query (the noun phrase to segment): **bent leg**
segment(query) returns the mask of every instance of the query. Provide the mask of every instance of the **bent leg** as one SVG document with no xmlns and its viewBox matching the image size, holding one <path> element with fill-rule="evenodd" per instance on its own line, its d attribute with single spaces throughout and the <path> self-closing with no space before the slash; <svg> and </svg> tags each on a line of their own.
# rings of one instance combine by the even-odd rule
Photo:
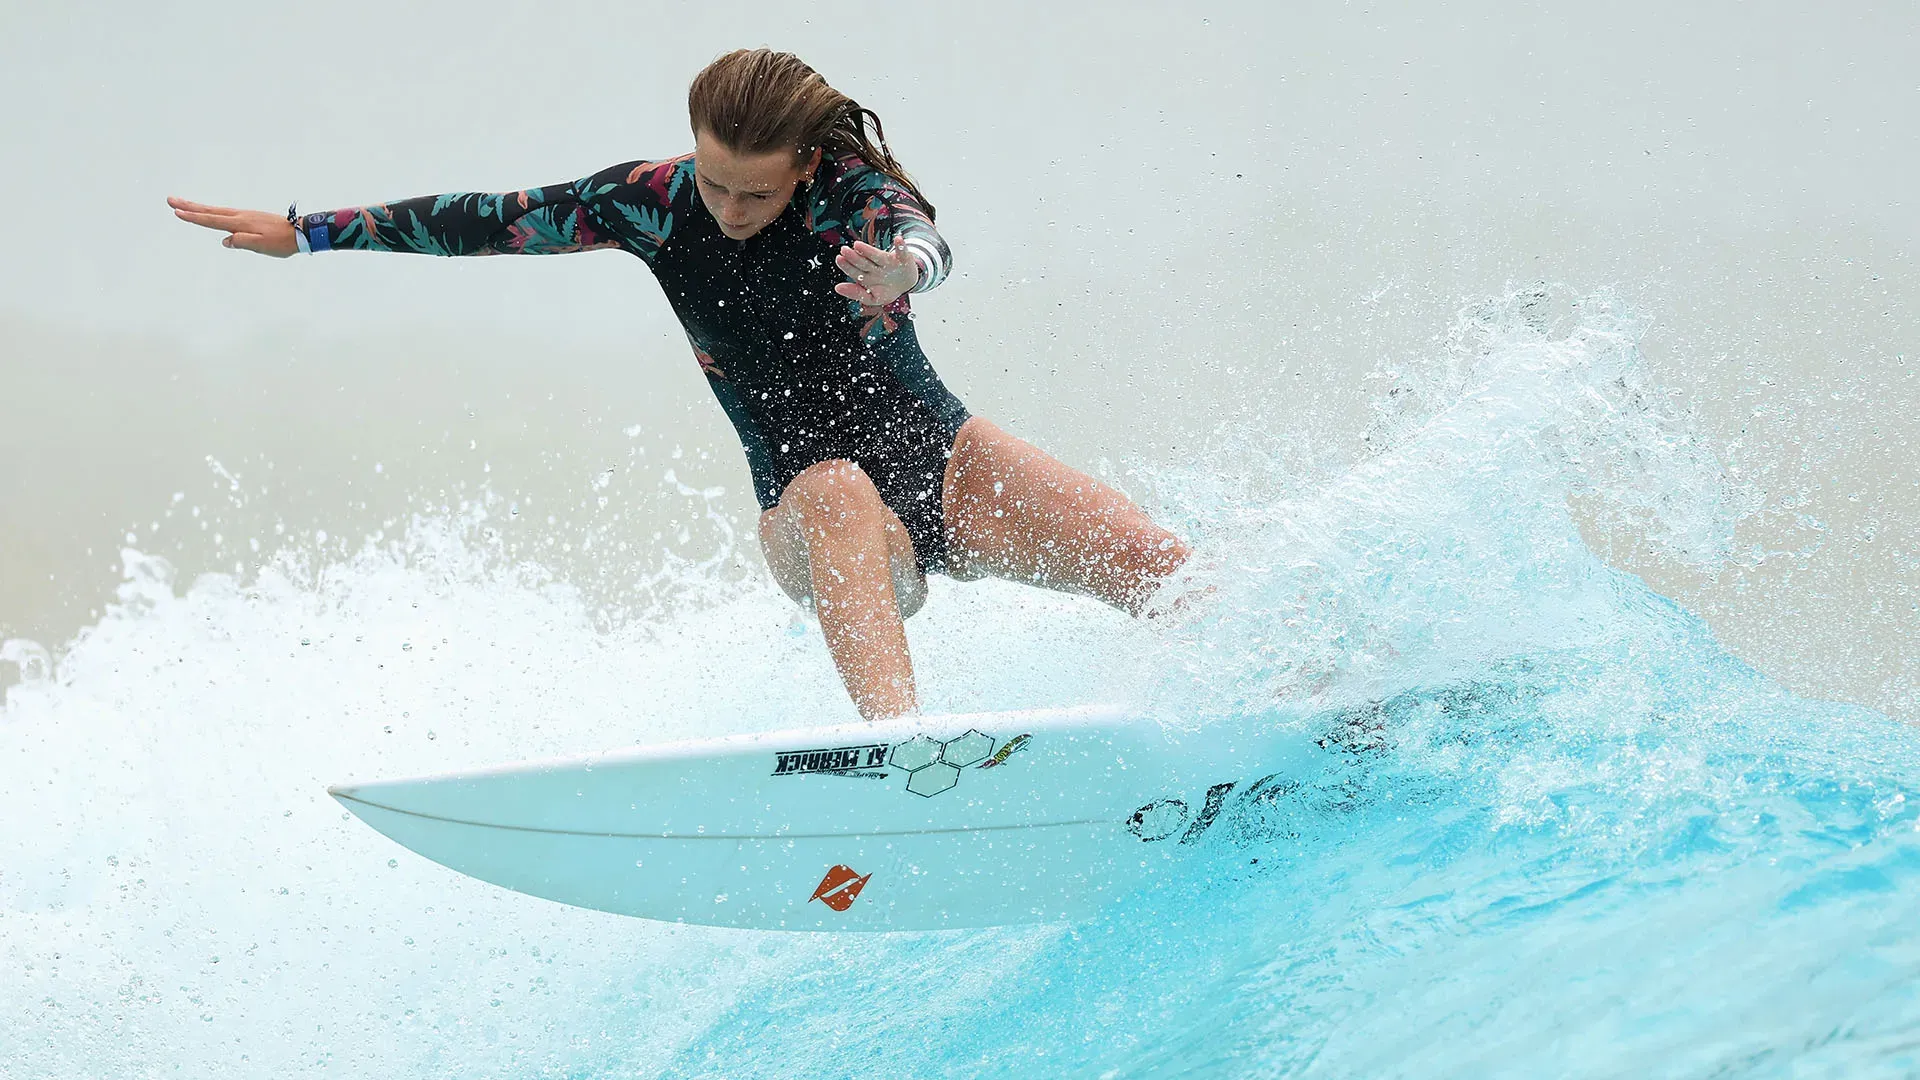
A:
<svg viewBox="0 0 1920 1080">
<path fill-rule="evenodd" d="M 852 700 L 865 718 L 876 719 L 915 712 L 918 700 L 902 621 L 924 603 L 926 589 L 904 527 L 882 501 L 871 480 L 852 462 L 836 459 L 811 466 L 788 484 L 777 507 L 762 514 L 760 531 L 769 566 L 782 589 L 799 602 L 813 604 L 831 655 Z"/>
<path fill-rule="evenodd" d="M 976 416 L 961 428 L 947 472 L 943 501 L 949 538 L 951 568 L 955 577 L 995 576 L 1092 596 L 1138 616 L 1155 590 L 1190 556 L 1189 546 L 1156 524 L 1127 497 Z"/>
</svg>

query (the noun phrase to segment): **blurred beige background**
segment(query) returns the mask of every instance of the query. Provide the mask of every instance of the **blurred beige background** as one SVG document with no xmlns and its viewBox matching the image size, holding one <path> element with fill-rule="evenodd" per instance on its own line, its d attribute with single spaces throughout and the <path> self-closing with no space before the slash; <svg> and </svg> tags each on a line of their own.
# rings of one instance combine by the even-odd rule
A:
<svg viewBox="0 0 1920 1080">
<path fill-rule="evenodd" d="M 1341 4 L 825 5 L 232 3 L 23 5 L 6 0 L 0 33 L 0 208 L 0 636 L 67 641 L 111 595 L 127 535 L 191 573 L 243 563 L 281 531 L 327 531 L 338 548 L 487 484 L 522 511 L 499 518 L 529 553 L 599 590 L 608 604 L 664 550 L 711 551 L 718 529 L 679 484 L 715 488 L 733 528 L 750 528 L 754 504 L 739 450 L 645 269 L 622 255 L 456 261 L 346 255 L 278 263 L 229 252 L 166 213 L 165 194 L 276 210 L 297 197 L 309 210 L 441 190 L 508 189 L 569 179 L 613 162 L 685 150 L 684 86 L 713 55 L 745 43 L 793 49 L 886 120 L 892 144 L 938 206 L 958 276 L 916 307 L 929 353 L 967 404 L 1078 463 L 1180 460 L 1226 419 L 1310 427 L 1334 454 L 1358 454 L 1373 366 L 1430 350 L 1461 304 L 1529 280 L 1618 287 L 1654 320 L 1645 348 L 1659 382 L 1697 412 L 1723 458 L 1766 495 L 1739 540 L 1769 556 L 1709 578 L 1650 558 L 1625 537 L 1593 537 L 1599 550 L 1706 617 L 1734 650 L 1798 691 L 1920 717 L 1920 419 L 1920 203 L 1920 10 L 1909 1 L 1814 12 L 1779 3 L 1552 5 L 1446 2 L 1369 8 Z M 587 535 L 632 537 L 628 550 L 562 550 Z"/>
</svg>

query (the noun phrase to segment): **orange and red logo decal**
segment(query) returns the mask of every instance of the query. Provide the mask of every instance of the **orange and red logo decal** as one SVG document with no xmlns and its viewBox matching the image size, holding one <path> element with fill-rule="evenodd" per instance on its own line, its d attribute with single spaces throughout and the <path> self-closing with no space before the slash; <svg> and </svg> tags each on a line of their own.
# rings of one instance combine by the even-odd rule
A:
<svg viewBox="0 0 1920 1080">
<path fill-rule="evenodd" d="M 845 911 L 850 907 L 872 875 L 862 875 L 846 865 L 836 865 L 829 869 L 815 890 L 809 902 L 819 900 L 835 911 Z"/>
</svg>

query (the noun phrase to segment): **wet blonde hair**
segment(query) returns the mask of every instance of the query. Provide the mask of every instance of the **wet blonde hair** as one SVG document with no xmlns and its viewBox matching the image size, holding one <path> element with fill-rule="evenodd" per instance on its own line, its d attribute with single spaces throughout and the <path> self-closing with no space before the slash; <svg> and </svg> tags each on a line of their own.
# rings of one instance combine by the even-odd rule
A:
<svg viewBox="0 0 1920 1080">
<path fill-rule="evenodd" d="M 823 77 L 793 54 L 761 48 L 735 50 L 713 61 L 694 78 L 688 93 L 690 121 L 695 134 L 706 132 L 736 154 L 759 155 L 785 149 L 794 153 L 797 162 L 805 162 L 817 148 L 829 158 L 849 153 L 888 176 L 910 193 L 932 220 L 935 210 L 891 154 L 878 116 L 827 84 Z"/>
</svg>

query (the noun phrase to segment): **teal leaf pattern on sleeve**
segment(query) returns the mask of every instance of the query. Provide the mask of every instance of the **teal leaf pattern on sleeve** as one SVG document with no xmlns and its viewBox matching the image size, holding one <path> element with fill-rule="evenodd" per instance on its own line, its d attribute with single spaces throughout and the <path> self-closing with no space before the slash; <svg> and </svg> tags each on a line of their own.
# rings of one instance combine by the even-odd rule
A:
<svg viewBox="0 0 1920 1080">
<path fill-rule="evenodd" d="M 419 217 L 410 217 L 409 226 L 402 237 L 403 249 L 413 253 L 444 256 L 453 254 L 444 243 L 437 239 L 429 232 L 427 222 Z"/>
<path fill-rule="evenodd" d="M 509 226 L 504 240 L 492 246 L 493 250 L 509 254 L 559 254 L 601 248 L 619 246 L 616 239 L 598 237 L 583 226 L 581 211 L 578 207 L 549 206 L 522 215 Z"/>
<path fill-rule="evenodd" d="M 651 261 L 672 234 L 674 197 L 685 188 L 692 169 L 691 154 L 661 162 L 627 162 L 572 183 L 505 193 L 456 192 L 334 211 L 330 216 L 331 247 L 454 256 L 505 254 L 551 254 L 620 247 Z"/>
<path fill-rule="evenodd" d="M 648 255 L 655 253 L 666 244 L 672 228 L 673 216 L 670 210 L 658 210 L 642 206 L 635 206 L 615 200 L 610 204 L 634 230 L 638 239 L 644 242 L 651 250 Z"/>
<path fill-rule="evenodd" d="M 666 191 L 666 197 L 669 204 L 677 197 L 682 187 L 693 173 L 694 169 L 694 161 L 690 155 L 676 163 L 670 171 L 669 179 Z"/>
<path fill-rule="evenodd" d="M 379 230 L 383 227 L 391 229 L 394 223 L 384 204 L 360 208 L 353 212 L 345 225 L 337 227 L 338 231 L 333 240 L 333 247 L 363 250 L 403 250 L 384 242 Z"/>
</svg>

